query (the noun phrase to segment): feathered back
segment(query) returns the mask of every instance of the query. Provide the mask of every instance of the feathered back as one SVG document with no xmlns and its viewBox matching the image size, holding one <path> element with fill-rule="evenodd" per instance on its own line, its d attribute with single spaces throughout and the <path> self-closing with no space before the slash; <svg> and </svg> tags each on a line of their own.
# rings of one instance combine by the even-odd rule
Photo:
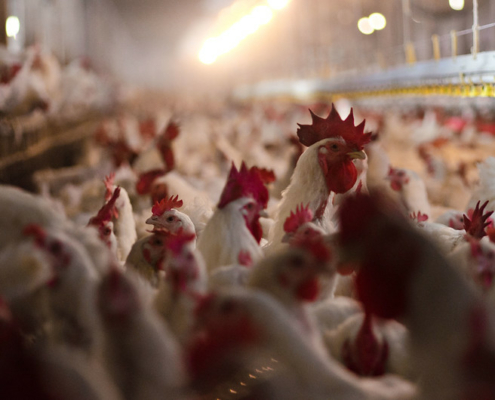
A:
<svg viewBox="0 0 495 400">
<path fill-rule="evenodd" d="M 308 147 L 322 140 L 335 137 L 342 137 L 348 144 L 352 144 L 357 149 L 362 150 L 365 144 L 369 143 L 371 139 L 371 133 L 364 133 L 365 120 L 358 125 L 354 127 L 354 118 L 352 108 L 347 119 L 342 120 L 333 104 L 329 116 L 325 119 L 319 117 L 309 110 L 312 118 L 312 125 L 304 125 L 298 124 L 297 134 L 301 143 Z"/>
<path fill-rule="evenodd" d="M 268 191 L 264 184 L 259 171 L 258 167 L 247 168 L 244 162 L 242 162 L 239 172 L 233 163 L 225 186 L 219 201 L 218 208 L 221 209 L 231 202 L 243 197 L 251 197 L 257 201 L 262 208 L 266 208 L 269 196 Z"/>
</svg>

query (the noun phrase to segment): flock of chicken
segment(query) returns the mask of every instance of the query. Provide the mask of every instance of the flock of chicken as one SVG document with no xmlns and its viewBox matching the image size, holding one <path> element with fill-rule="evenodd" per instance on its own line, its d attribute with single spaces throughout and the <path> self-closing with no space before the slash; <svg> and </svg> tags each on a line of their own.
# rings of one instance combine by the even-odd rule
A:
<svg viewBox="0 0 495 400">
<path fill-rule="evenodd" d="M 6 186 L 0 187 L 0 247 L 0 392 L 5 399 L 93 399 L 97 400 L 200 399 L 340 399 L 344 400 L 373 399 L 495 399 L 495 350 L 494 317 L 495 231 L 490 217 L 495 207 L 495 158 L 478 159 L 492 147 L 490 134 L 466 134 L 469 122 L 456 132 L 452 118 L 426 135 L 424 121 L 372 115 L 356 126 L 353 110 L 343 119 L 333 105 L 316 104 L 309 108 L 291 104 L 226 107 L 221 111 L 212 105 L 201 113 L 161 112 L 141 118 L 128 114 L 105 120 L 95 134 L 96 144 L 83 165 L 58 171 L 38 171 L 39 196 Z M 461 188 L 444 201 L 433 193 L 453 187 Z M 453 167 L 448 152 L 463 152 Z M 417 169 L 398 168 L 409 163 Z"/>
<path fill-rule="evenodd" d="M 11 117 L 28 115 L 34 112 L 55 119 L 65 121 L 77 120 L 89 113 L 109 111 L 113 108 L 119 95 L 116 84 L 108 79 L 104 79 L 93 71 L 87 59 L 76 59 L 66 66 L 62 66 L 55 56 L 49 53 L 41 51 L 40 47 L 30 47 L 23 52 L 15 53 L 9 52 L 4 48 L 0 47 L 0 113 L 5 116 Z"/>
</svg>

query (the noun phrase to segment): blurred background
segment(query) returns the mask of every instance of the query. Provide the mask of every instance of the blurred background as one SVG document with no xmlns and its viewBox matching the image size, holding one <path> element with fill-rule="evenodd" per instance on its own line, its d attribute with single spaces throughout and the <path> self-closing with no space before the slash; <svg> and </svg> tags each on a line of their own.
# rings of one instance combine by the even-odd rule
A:
<svg viewBox="0 0 495 400">
<path fill-rule="evenodd" d="M 197 113 L 215 116 L 195 129 L 236 135 L 237 127 L 218 128 L 230 112 L 239 113 L 253 101 L 273 101 L 264 112 L 269 119 L 291 122 L 290 132 L 294 134 L 295 122 L 276 110 L 283 102 L 306 106 L 319 101 L 327 104 L 342 99 L 349 99 L 354 106 L 379 115 L 396 107 L 396 115 L 413 112 L 422 118 L 433 107 L 467 119 L 494 120 L 493 100 L 495 93 L 495 2 L 488 0 L 98 0 L 0 0 L 0 51 L 0 181 L 34 189 L 33 173 L 47 167 L 54 168 L 96 161 L 97 155 L 88 160 L 92 136 L 103 119 L 116 117 L 113 139 L 97 139 L 130 157 L 143 151 L 148 141 L 139 139 L 136 126 L 149 120 L 157 121 L 157 130 L 173 117 L 185 121 Z M 251 122 L 255 131 L 268 132 L 270 124 L 260 126 L 257 110 Z M 341 110 L 348 112 L 351 102 Z M 227 152 L 227 159 L 236 158 Z"/>
<path fill-rule="evenodd" d="M 0 5 L 2 17 L 15 16 L 19 21 L 19 30 L 15 37 L 7 37 L 6 32 L 1 39 L 10 49 L 18 51 L 36 43 L 44 50 L 52 51 L 62 63 L 84 56 L 89 58 L 96 69 L 129 83 L 154 88 L 177 90 L 199 90 L 228 89 L 240 84 L 281 77 L 287 78 L 330 77 L 343 72 L 382 69 L 406 62 L 405 42 L 415 42 L 415 56 L 418 61 L 433 58 L 432 34 L 439 35 L 439 50 L 443 56 L 451 53 L 451 30 L 461 33 L 457 37 L 457 54 L 468 54 L 472 46 L 472 35 L 463 32 L 473 25 L 472 0 L 355 0 L 340 1 L 320 0 L 235 0 L 1 0 Z M 201 63 L 197 57 L 207 38 L 218 37 L 230 27 L 247 15 L 258 5 L 261 22 L 256 33 L 249 35 L 240 43 L 208 65 Z M 385 19 L 386 25 L 383 29 L 362 33 L 357 26 L 359 19 L 379 12 Z M 479 25 L 483 26 L 495 21 L 495 1 L 479 0 Z M 495 50 L 494 28 L 480 30 L 480 51 Z"/>
</svg>

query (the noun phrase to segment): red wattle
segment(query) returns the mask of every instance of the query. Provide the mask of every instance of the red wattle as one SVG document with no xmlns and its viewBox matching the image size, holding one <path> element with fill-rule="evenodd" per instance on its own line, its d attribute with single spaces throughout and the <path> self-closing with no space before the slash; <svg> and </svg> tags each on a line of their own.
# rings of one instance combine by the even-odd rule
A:
<svg viewBox="0 0 495 400">
<path fill-rule="evenodd" d="M 263 234 L 262 227 L 260 223 L 258 218 L 256 218 L 250 225 L 246 220 L 246 225 L 249 230 L 259 245 Z"/>
<path fill-rule="evenodd" d="M 357 180 L 357 169 L 351 159 L 345 159 L 331 164 L 326 163 L 324 168 L 321 170 L 324 171 L 326 184 L 329 191 L 340 194 L 348 191 L 353 187 Z"/>
<path fill-rule="evenodd" d="M 311 301 L 309 302 L 315 301 L 318 296 L 319 292 L 319 284 L 318 280 L 315 276 L 314 278 L 307 279 L 307 280 L 300 284 L 297 290 L 297 295 L 299 299 L 306 301 Z"/>
</svg>

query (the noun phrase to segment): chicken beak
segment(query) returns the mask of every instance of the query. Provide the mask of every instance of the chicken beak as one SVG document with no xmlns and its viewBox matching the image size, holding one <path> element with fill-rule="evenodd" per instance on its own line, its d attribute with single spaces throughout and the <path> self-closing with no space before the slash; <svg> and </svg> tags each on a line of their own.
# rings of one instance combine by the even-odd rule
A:
<svg viewBox="0 0 495 400">
<path fill-rule="evenodd" d="M 157 219 L 159 219 L 155 216 L 153 216 L 149 218 L 145 221 L 146 224 L 153 225 L 157 225 Z"/>
<path fill-rule="evenodd" d="M 347 155 L 348 156 L 352 159 L 359 159 L 363 160 L 366 159 L 366 153 L 365 155 L 364 151 L 351 151 L 353 152 L 348 152 Z"/>
<path fill-rule="evenodd" d="M 268 213 L 264 210 L 260 210 L 259 212 L 259 216 L 265 218 L 269 218 L 269 217 Z"/>
</svg>

